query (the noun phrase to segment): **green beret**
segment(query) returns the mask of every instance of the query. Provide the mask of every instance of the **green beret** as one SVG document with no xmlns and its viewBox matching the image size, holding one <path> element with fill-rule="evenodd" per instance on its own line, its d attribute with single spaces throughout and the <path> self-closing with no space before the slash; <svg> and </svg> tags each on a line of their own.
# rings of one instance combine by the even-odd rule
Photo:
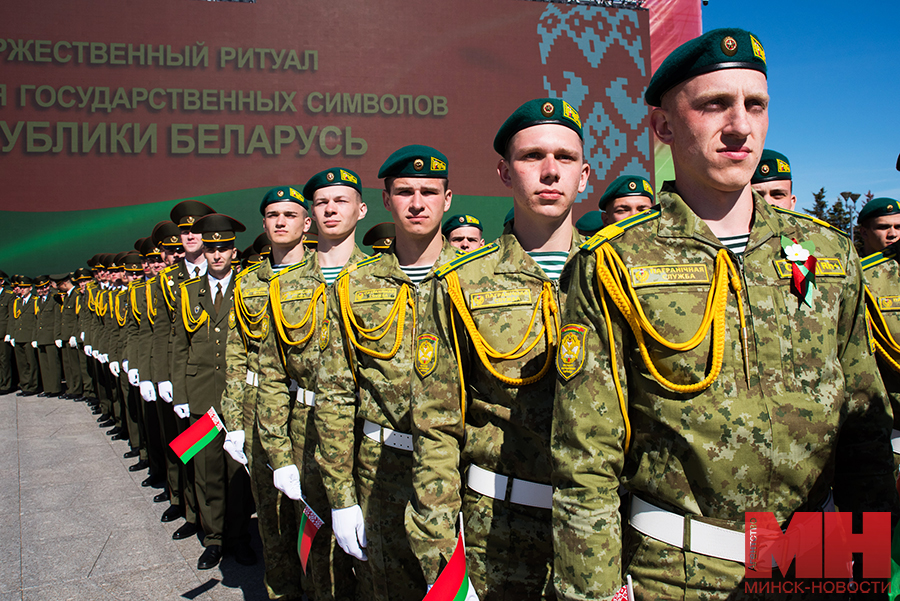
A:
<svg viewBox="0 0 900 601">
<path fill-rule="evenodd" d="M 298 204 L 308 211 L 309 207 L 305 198 L 297 189 L 291 186 L 282 186 L 273 188 L 266 193 L 262 200 L 260 207 L 260 213 L 265 215 L 265 211 L 268 206 L 275 203 L 286 202 L 293 202 Z"/>
<path fill-rule="evenodd" d="M 447 237 L 454 230 L 461 227 L 475 227 L 483 232 L 483 228 L 481 224 L 480 220 L 470 215 L 459 214 L 448 218 L 444 223 L 442 229 L 442 234 Z"/>
<path fill-rule="evenodd" d="M 867 203 L 860 212 L 856 223 L 861 224 L 868 219 L 888 215 L 893 215 L 900 214 L 900 202 L 894 199 L 885 197 L 881 197 L 873 199 Z"/>
<path fill-rule="evenodd" d="M 203 216 L 215 213 L 213 209 L 204 203 L 194 200 L 185 200 L 174 206 L 170 213 L 170 219 L 180 227 L 189 227 L 198 219 Z"/>
<path fill-rule="evenodd" d="M 505 155 L 510 139 L 521 130 L 534 126 L 544 124 L 556 124 L 568 127 L 577 133 L 579 138 L 583 140 L 582 124 L 578 112 L 568 103 L 561 99 L 541 98 L 528 101 L 519 107 L 504 123 L 500 128 L 493 141 L 493 148 L 499 155 Z"/>
<path fill-rule="evenodd" d="M 367 231 L 363 238 L 363 245 L 372 247 L 374 249 L 379 250 L 388 249 L 395 235 L 396 228 L 394 222 L 384 222 L 375 225 Z"/>
<path fill-rule="evenodd" d="M 578 219 L 575 224 L 575 228 L 584 235 L 592 235 L 604 227 L 604 224 L 602 220 L 602 213 L 599 211 L 590 211 Z"/>
<path fill-rule="evenodd" d="M 152 242 L 157 246 L 162 246 L 169 249 L 182 246 L 181 237 L 181 231 L 178 225 L 171 221 L 164 221 L 158 223 L 154 228 L 151 235 Z"/>
<path fill-rule="evenodd" d="M 399 149 L 390 155 L 381 167 L 378 173 L 378 178 L 382 179 L 392 177 L 411 177 L 448 178 L 448 160 L 445 155 L 432 147 L 421 145 L 410 145 Z"/>
<path fill-rule="evenodd" d="M 792 180 L 790 164 L 787 157 L 780 153 L 769 149 L 764 149 L 759 163 L 751 180 L 751 184 L 780 180 Z"/>
<path fill-rule="evenodd" d="M 200 235 L 204 245 L 212 247 L 233 247 L 236 236 L 236 232 L 242 232 L 247 229 L 242 223 L 226 215 L 220 214 L 212 214 L 200 219 L 192 226 L 191 231 Z"/>
<path fill-rule="evenodd" d="M 644 196 L 655 202 L 653 189 L 648 180 L 640 176 L 622 175 L 617 178 L 609 185 L 604 193 L 601 197 L 598 204 L 601 210 L 605 210 L 606 205 L 613 200 L 620 197 L 635 196 Z"/>
<path fill-rule="evenodd" d="M 757 37 L 747 31 L 737 28 L 723 28 L 710 31 L 681 45 L 671 53 L 653 75 L 644 95 L 647 105 L 661 107 L 661 98 L 668 91 L 680 83 L 696 76 L 718 70 L 735 68 L 756 70 L 766 75 L 767 71 L 765 52 Z"/>
<path fill-rule="evenodd" d="M 311 178 L 304 187 L 302 192 L 303 196 L 311 202 L 316 190 L 331 186 L 347 186 L 355 189 L 358 193 L 362 194 L 362 189 L 360 177 L 352 170 L 336 167 L 318 173 Z"/>
</svg>

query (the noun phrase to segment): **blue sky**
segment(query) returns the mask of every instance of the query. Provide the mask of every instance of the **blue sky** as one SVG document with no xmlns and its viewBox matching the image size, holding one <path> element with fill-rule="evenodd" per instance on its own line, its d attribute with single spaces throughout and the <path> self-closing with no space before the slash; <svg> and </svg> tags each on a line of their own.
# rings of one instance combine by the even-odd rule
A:
<svg viewBox="0 0 900 601">
<path fill-rule="evenodd" d="M 898 98 L 900 94 L 900 2 L 896 0 L 874 0 L 867 2 L 838 2 L 833 0 L 769 1 L 709 0 L 708 6 L 703 7 L 703 30 L 734 26 L 750 30 L 758 36 L 766 50 L 770 103 L 770 120 L 766 146 L 787 155 L 792 165 L 793 189 L 801 209 L 812 206 L 812 194 L 824 186 L 829 204 L 846 190 L 863 194 L 870 190 L 877 196 L 900 198 L 900 174 L 895 167 L 900 149 Z"/>
</svg>

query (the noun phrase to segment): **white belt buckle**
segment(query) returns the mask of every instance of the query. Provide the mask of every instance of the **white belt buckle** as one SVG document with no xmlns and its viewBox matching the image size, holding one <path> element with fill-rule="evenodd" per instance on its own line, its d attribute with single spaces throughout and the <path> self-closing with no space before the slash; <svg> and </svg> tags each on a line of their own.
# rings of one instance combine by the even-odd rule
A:
<svg viewBox="0 0 900 601">
<path fill-rule="evenodd" d="M 316 396 L 314 392 L 309 390 L 304 389 L 304 397 L 303 401 L 306 406 L 314 407 L 316 403 L 315 402 L 315 398 Z M 298 399 L 299 397 L 299 390 L 298 392 Z"/>
<path fill-rule="evenodd" d="M 473 464 L 469 468 L 467 479 L 468 487 L 482 495 L 502 501 L 506 500 L 510 477 L 495 473 Z M 545 509 L 550 509 L 552 505 L 552 486 L 519 479 L 513 477 L 509 497 L 509 501 L 516 504 Z"/>
<path fill-rule="evenodd" d="M 512 487 L 510 495 L 510 501 L 517 504 L 539 508 L 548 509 L 552 508 L 552 486 L 519 479 L 513 479 Z"/>
</svg>

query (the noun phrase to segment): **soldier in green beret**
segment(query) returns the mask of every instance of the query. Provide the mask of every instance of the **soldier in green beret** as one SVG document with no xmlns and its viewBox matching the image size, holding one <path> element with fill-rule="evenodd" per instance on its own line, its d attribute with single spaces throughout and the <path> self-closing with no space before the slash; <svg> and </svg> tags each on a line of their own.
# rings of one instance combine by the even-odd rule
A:
<svg viewBox="0 0 900 601">
<path fill-rule="evenodd" d="M 767 203 L 786 209 L 793 210 L 796 204 L 796 197 L 792 192 L 792 177 L 790 164 L 786 156 L 774 150 L 764 149 L 759 163 L 751 180 L 752 189 L 760 194 Z"/>
<path fill-rule="evenodd" d="M 829 510 L 836 504 L 843 511 L 900 512 L 892 468 L 890 407 L 867 339 L 861 273 L 851 240 L 826 223 L 768 204 L 749 185 L 761 156 L 768 126 L 766 51 L 755 34 L 736 28 L 713 30 L 677 48 L 655 73 L 645 93 L 653 133 L 671 148 L 676 181 L 664 183 L 657 196 L 659 207 L 622 221 L 608 237 L 600 233 L 584 244 L 576 257 L 555 361 L 559 383 L 553 417 L 553 506 L 556 591 L 560 599 L 594 599 L 614 595 L 631 575 L 636 599 L 741 599 L 748 569 L 761 569 L 762 562 L 745 566 L 745 513 L 762 512 L 773 520 L 756 528 L 759 558 L 772 556 L 766 541 L 779 537 L 794 513 Z M 620 485 L 627 493 L 620 511 Z"/>
<path fill-rule="evenodd" d="M 270 599 L 300 599 L 304 593 L 301 584 L 302 569 L 298 553 L 298 524 L 301 518 L 294 500 L 300 498 L 300 476 L 297 466 L 269 464 L 269 458 L 262 444 L 259 417 L 264 408 L 261 404 L 261 349 L 269 337 L 277 336 L 269 312 L 269 286 L 304 262 L 305 252 L 302 241 L 311 224 L 307 203 L 298 186 L 278 186 L 267 191 L 260 204 L 264 233 L 258 236 L 252 247 L 262 258 L 235 276 L 233 310 L 229 313 L 226 358 L 226 380 L 221 402 L 222 419 L 227 431 L 223 449 L 237 462 L 246 464 L 250 472 L 251 490 L 256 504 L 260 537 L 262 541 L 266 588 Z"/>
<path fill-rule="evenodd" d="M 552 364 L 560 333 L 557 315 L 567 296 L 569 262 L 583 240 L 573 227 L 572 206 L 587 184 L 591 169 L 585 159 L 580 115 L 566 100 L 543 98 L 526 102 L 505 121 L 494 139 L 500 181 L 513 192 L 514 217 L 509 231 L 494 242 L 462 256 L 438 269 L 431 308 L 419 327 L 413 388 L 412 425 L 415 436 L 413 474 L 415 497 L 407 509 L 407 533 L 429 583 L 434 583 L 456 548 L 458 517 L 462 513 L 468 574 L 479 599 L 555 599 L 552 580 L 551 480 L 550 431 L 555 379 Z"/>
<path fill-rule="evenodd" d="M 332 511 L 333 532 L 342 549 L 357 559 L 358 598 L 377 600 L 420 600 L 426 593 L 425 579 L 406 538 L 403 513 L 411 495 L 412 440 L 410 414 L 415 361 L 415 334 L 430 304 L 430 291 L 437 267 L 457 256 L 440 232 L 442 219 L 451 202 L 447 157 L 434 148 L 414 144 L 395 151 L 383 164 L 377 177 L 384 179 L 383 203 L 394 219 L 397 234 L 389 250 L 344 269 L 334 284 L 329 301 L 329 326 L 320 339 L 323 349 L 317 381 L 315 420 L 320 439 L 317 459 Z"/>
<path fill-rule="evenodd" d="M 362 188 L 360 176 L 348 168 L 334 167 L 313 175 L 302 190 L 310 206 L 314 225 L 318 225 L 318 249 L 303 254 L 303 260 L 292 269 L 280 272 L 275 284 L 281 293 L 271 297 L 268 316 L 276 333 L 262 341 L 260 353 L 260 391 L 258 419 L 262 444 L 273 468 L 297 473 L 304 500 L 295 506 L 297 516 L 303 515 L 306 505 L 321 519 L 325 528 L 330 530 L 331 520 L 329 503 L 315 457 L 319 439 L 314 423 L 316 381 L 321 351 L 328 334 L 327 292 L 340 272 L 347 266 L 368 258 L 354 243 L 357 222 L 365 216 L 367 208 L 361 197 Z M 304 572 L 303 587 L 310 597 L 320 601 L 355 599 L 355 581 L 352 558 L 339 548 L 333 537 L 316 537 L 312 543 Z M 286 488 L 285 493 L 294 497 L 294 492 Z"/>
<path fill-rule="evenodd" d="M 615 179 L 608 187 L 599 200 L 599 208 L 602 212 L 603 222 L 605 226 L 622 220 L 648 209 L 655 203 L 653 190 L 648 180 L 640 176 L 622 175 Z"/>
<path fill-rule="evenodd" d="M 900 240 L 900 202 L 891 198 L 881 197 L 873 199 L 867 203 L 859 213 L 857 221 L 863 246 L 862 253 L 865 256 L 881 251 Z"/>
<path fill-rule="evenodd" d="M 446 219 L 442 228 L 442 233 L 448 240 L 450 244 L 464 252 L 467 252 L 479 248 L 485 244 L 483 237 L 483 228 L 479 219 L 470 215 L 455 215 Z"/>
<path fill-rule="evenodd" d="M 601 211 L 590 211 L 578 219 L 575 224 L 575 227 L 582 236 L 589 237 L 593 235 L 605 226 L 605 225 Z"/>
</svg>

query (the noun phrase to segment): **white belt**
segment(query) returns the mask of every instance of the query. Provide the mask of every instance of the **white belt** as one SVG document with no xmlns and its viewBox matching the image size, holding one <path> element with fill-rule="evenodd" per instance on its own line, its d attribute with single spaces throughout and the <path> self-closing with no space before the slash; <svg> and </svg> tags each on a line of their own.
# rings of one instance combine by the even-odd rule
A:
<svg viewBox="0 0 900 601">
<path fill-rule="evenodd" d="M 315 392 L 299 387 L 299 384 L 295 380 L 291 380 L 291 383 L 289 387 L 290 392 L 296 391 L 296 401 L 311 407 L 315 405 Z"/>
<path fill-rule="evenodd" d="M 246 378 L 246 384 L 257 387 L 259 386 L 258 379 L 258 373 L 248 370 Z"/>
<path fill-rule="evenodd" d="M 644 501 L 635 495 L 631 497 L 630 523 L 636 530 L 650 537 L 675 547 L 684 549 L 685 521 L 684 516 L 669 512 Z M 693 519 L 689 521 L 690 552 L 740 563 L 745 563 L 745 537 L 744 533 L 708 524 Z"/>
<path fill-rule="evenodd" d="M 510 477 L 497 474 L 473 464 L 468 467 L 467 484 L 469 488 L 485 496 L 504 501 L 509 493 L 509 501 L 516 504 L 546 509 L 550 509 L 552 505 L 552 486 L 514 478 L 510 487 Z"/>
<path fill-rule="evenodd" d="M 384 428 L 366 419 L 363 425 L 363 433 L 372 440 L 396 449 L 411 451 L 413 450 L 413 440 L 412 435 L 395 431 L 388 428 Z"/>
<path fill-rule="evenodd" d="M 900 454 L 900 431 L 893 429 L 891 435 L 891 445 L 895 454 Z"/>
</svg>

